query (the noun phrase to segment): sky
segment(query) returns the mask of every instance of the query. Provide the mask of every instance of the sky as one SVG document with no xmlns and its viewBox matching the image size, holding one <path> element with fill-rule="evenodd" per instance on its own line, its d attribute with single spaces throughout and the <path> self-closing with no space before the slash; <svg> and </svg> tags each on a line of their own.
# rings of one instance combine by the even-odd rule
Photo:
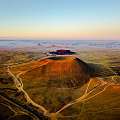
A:
<svg viewBox="0 0 120 120">
<path fill-rule="evenodd" d="M 120 40 L 120 0 L 0 0 L 0 39 L 23 39 L 30 40 L 28 39 L 43 40 L 76 40 Z"/>
</svg>

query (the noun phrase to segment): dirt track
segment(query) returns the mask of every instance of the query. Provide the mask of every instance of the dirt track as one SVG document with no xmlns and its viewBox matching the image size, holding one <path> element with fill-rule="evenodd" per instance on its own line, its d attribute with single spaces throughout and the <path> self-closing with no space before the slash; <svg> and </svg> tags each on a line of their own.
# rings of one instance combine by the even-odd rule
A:
<svg viewBox="0 0 120 120">
<path fill-rule="evenodd" d="M 10 71 L 10 67 L 8 65 L 8 73 L 13 77 L 16 88 L 21 92 L 23 92 L 25 96 L 28 103 L 31 104 L 36 107 L 41 111 L 42 110 L 44 115 L 50 118 L 52 119 L 50 120 L 57 120 L 57 117 L 62 117 L 62 115 L 60 115 L 60 111 L 61 112 L 67 108 L 73 105 L 78 103 L 82 103 L 91 99 L 97 96 L 98 95 L 99 95 L 105 91 L 107 87 L 111 85 L 110 83 L 105 82 L 101 80 L 101 83 L 91 90 L 89 92 L 89 87 L 92 81 L 92 78 L 88 83 L 86 89 L 83 95 L 78 98 L 77 99 L 72 101 L 64 106 L 60 109 L 54 113 L 49 113 L 49 111 L 47 110 L 42 106 L 36 103 L 31 99 L 27 93 L 23 88 L 24 86 L 21 78 L 20 77 L 21 75 L 27 72 L 28 71 L 23 71 L 16 75 L 16 76 Z M 101 91 L 95 94 L 90 96 L 91 97 L 87 97 L 92 93 L 94 93 L 94 91 L 98 88 L 100 87 L 104 87 Z M 43 65 L 42 63 L 41 67 Z M 46 64 L 48 63 L 43 63 Z"/>
</svg>

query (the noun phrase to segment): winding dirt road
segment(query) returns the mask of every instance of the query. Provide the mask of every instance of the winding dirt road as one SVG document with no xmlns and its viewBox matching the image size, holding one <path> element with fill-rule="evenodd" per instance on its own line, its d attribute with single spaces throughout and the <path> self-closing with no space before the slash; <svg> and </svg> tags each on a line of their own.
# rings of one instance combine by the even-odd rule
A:
<svg viewBox="0 0 120 120">
<path fill-rule="evenodd" d="M 83 95 L 67 104 L 57 111 L 58 112 L 53 113 L 49 113 L 49 111 L 47 110 L 42 106 L 36 103 L 32 100 L 24 89 L 23 87 L 24 87 L 22 80 L 20 77 L 21 75 L 29 71 L 23 71 L 16 75 L 16 77 L 10 70 L 10 68 L 9 65 L 7 70 L 9 74 L 10 75 L 12 76 L 16 87 L 18 90 L 18 91 L 23 92 L 28 103 L 36 107 L 41 111 L 43 111 L 43 114 L 48 117 L 52 119 L 50 120 L 57 120 L 58 117 L 63 116 L 59 113 L 61 112 L 67 108 L 73 105 L 78 103 L 82 103 L 91 99 L 97 96 L 98 95 L 99 95 L 104 92 L 107 88 L 107 87 L 111 85 L 110 83 L 105 82 L 102 80 L 101 79 L 101 83 L 96 86 L 91 90 L 89 90 L 89 87 L 92 81 L 92 78 L 88 83 L 86 89 Z M 99 92 L 94 94 L 94 93 L 95 90 L 99 88 L 102 87 L 104 88 Z M 40 66 L 47 64 L 48 63 L 45 63 Z M 90 94 L 92 94 L 94 95 L 92 95 L 89 97 Z"/>
<path fill-rule="evenodd" d="M 56 114 L 60 113 L 60 112 L 69 107 L 75 104 L 82 102 L 84 102 L 100 94 L 106 90 L 106 88 L 110 85 L 108 85 L 101 91 L 95 94 L 90 97 L 87 96 L 89 95 L 93 92 L 99 87 L 100 87 L 104 86 L 108 83 L 101 81 L 101 83 L 102 84 L 98 85 L 88 92 L 89 87 L 92 80 L 90 80 L 88 84 L 84 94 L 82 96 L 75 100 L 62 107 L 61 109 L 56 112 Z M 87 97 L 88 97 L 88 98 L 87 99 Z"/>
<path fill-rule="evenodd" d="M 28 103 L 31 104 L 36 107 L 40 109 L 40 112 L 42 110 L 44 114 L 47 114 L 48 112 L 48 110 L 47 110 L 42 106 L 36 103 L 31 99 L 27 93 L 23 88 L 23 84 L 20 78 L 18 81 L 18 79 L 10 70 L 8 65 L 8 73 L 12 76 L 16 87 L 19 91 L 19 92 L 23 92 Z"/>
</svg>

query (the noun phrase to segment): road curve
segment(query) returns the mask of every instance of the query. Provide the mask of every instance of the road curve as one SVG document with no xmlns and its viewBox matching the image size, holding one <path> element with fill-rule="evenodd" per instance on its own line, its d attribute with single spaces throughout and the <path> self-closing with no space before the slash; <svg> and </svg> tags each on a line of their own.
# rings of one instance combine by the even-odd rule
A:
<svg viewBox="0 0 120 120">
<path fill-rule="evenodd" d="M 61 112 L 65 109 L 75 104 L 82 102 L 84 102 L 91 99 L 91 98 L 95 97 L 105 91 L 108 86 L 110 86 L 110 85 L 109 83 L 106 87 L 102 88 L 104 89 L 99 92 L 95 94 L 90 97 L 87 96 L 90 95 L 92 93 L 99 87 L 105 86 L 107 83 L 102 81 L 100 82 L 102 83 L 88 92 L 89 87 L 92 80 L 91 79 L 88 83 L 87 87 L 84 94 L 80 97 L 76 99 L 73 101 L 72 101 L 66 105 L 61 108 L 61 109 L 56 112 L 56 114 L 60 113 Z M 88 97 L 88 98 L 87 99 L 87 97 Z"/>
<path fill-rule="evenodd" d="M 89 81 L 87 85 L 86 89 L 83 95 L 75 100 L 72 101 L 64 106 L 60 109 L 54 113 L 49 113 L 49 111 L 47 110 L 42 106 L 36 103 L 32 100 L 24 89 L 23 87 L 23 83 L 21 78 L 19 77 L 22 75 L 29 71 L 30 70 L 26 71 L 23 71 L 16 75 L 16 76 L 10 71 L 10 67 L 9 65 L 7 70 L 10 76 L 12 76 L 16 87 L 19 91 L 24 93 L 25 96 L 28 103 L 31 104 L 36 107 L 41 111 L 42 110 L 44 115 L 51 118 L 51 120 L 57 120 L 57 116 L 58 118 L 60 114 L 60 112 L 69 107 L 73 105 L 78 103 L 87 101 L 95 97 L 105 91 L 107 87 L 111 85 L 112 84 L 105 85 L 108 83 L 101 80 L 101 83 L 96 86 L 96 87 L 89 91 L 88 92 L 89 88 L 90 84 L 91 84 L 92 80 Z M 99 92 L 89 97 L 87 96 L 90 95 L 91 93 L 95 93 L 94 92 L 98 87 L 102 87 L 101 86 L 105 87 Z M 45 63 L 40 66 L 47 64 L 48 63 Z M 45 59 L 44 57 L 43 59 Z"/>
<path fill-rule="evenodd" d="M 16 87 L 20 92 L 23 92 L 28 103 L 31 104 L 39 109 L 43 111 L 43 112 L 45 116 L 48 112 L 48 110 L 47 110 L 42 106 L 36 103 L 31 99 L 27 93 L 23 88 L 23 84 L 21 79 L 17 80 L 19 79 L 10 71 L 9 65 L 7 70 L 10 76 L 11 75 L 12 76 Z"/>
</svg>

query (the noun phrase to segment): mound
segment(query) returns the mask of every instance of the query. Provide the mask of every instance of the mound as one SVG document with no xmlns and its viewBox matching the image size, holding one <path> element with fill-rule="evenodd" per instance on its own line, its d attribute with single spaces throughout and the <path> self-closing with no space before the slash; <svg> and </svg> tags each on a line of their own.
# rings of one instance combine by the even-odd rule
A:
<svg viewBox="0 0 120 120">
<path fill-rule="evenodd" d="M 21 74 L 21 77 L 26 80 L 29 80 L 40 81 L 42 85 L 42 81 L 44 82 L 43 85 L 45 85 L 45 82 L 50 88 L 50 86 L 61 87 L 73 87 L 80 86 L 87 82 L 89 80 L 90 74 L 89 76 L 90 70 L 88 66 L 88 65 L 79 59 L 74 57 L 68 56 L 59 56 L 55 57 L 49 57 L 45 59 L 33 62 L 19 67 L 18 69 L 22 71 L 25 71 L 24 74 Z"/>
</svg>

